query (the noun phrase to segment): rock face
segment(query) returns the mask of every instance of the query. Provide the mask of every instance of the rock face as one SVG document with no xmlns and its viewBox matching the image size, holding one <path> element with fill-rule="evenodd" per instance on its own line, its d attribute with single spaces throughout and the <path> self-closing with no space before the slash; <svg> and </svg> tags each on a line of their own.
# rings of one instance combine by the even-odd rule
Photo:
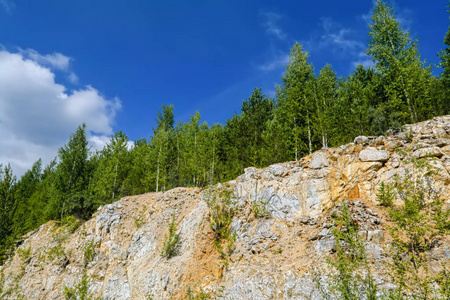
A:
<svg viewBox="0 0 450 300">
<path fill-rule="evenodd" d="M 231 200 L 236 212 L 232 220 L 231 228 L 236 238 L 229 255 L 225 259 L 214 246 L 214 235 L 210 225 L 210 209 L 207 204 L 211 191 L 198 188 L 178 188 L 165 192 L 126 197 L 115 203 L 101 207 L 91 218 L 73 233 L 51 221 L 29 234 L 14 256 L 1 268 L 0 291 L 5 299 L 64 299 L 66 294 L 79 288 L 84 282 L 91 296 L 103 299 L 174 299 L 185 298 L 187 289 L 219 293 L 226 299 L 322 299 L 314 279 L 314 269 L 326 267 L 326 257 L 332 253 L 336 244 L 331 231 L 333 214 L 338 214 L 343 200 L 348 199 L 350 212 L 359 226 L 361 235 L 366 241 L 366 252 L 380 287 L 390 285 L 383 262 L 386 258 L 386 246 L 389 242 L 389 234 L 386 228 L 386 213 L 377 205 L 376 194 L 381 182 L 390 182 L 396 174 L 405 175 L 411 167 L 406 156 L 425 157 L 438 171 L 433 176 L 434 187 L 450 205 L 450 162 L 450 115 L 405 127 L 403 131 L 388 137 L 358 137 L 355 142 L 336 148 L 321 150 L 298 161 L 273 165 L 263 169 L 247 168 L 244 174 L 228 183 L 232 191 Z M 160 255 L 174 215 L 180 242 L 175 255 L 170 260 Z M 433 268 L 439 269 L 441 262 L 450 262 L 450 237 L 444 237 L 430 253 L 434 262 Z M 259 207 L 263 213 L 256 214 L 255 207 Z"/>
</svg>

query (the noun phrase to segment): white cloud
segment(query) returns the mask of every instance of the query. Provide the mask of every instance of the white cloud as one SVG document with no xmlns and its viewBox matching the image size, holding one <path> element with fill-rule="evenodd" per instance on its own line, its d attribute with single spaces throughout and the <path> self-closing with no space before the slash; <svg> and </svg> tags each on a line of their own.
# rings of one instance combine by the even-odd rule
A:
<svg viewBox="0 0 450 300">
<path fill-rule="evenodd" d="M 336 50 L 340 50 L 344 52 L 354 52 L 364 48 L 364 44 L 358 40 L 353 37 L 352 38 L 353 32 L 351 29 L 345 28 L 338 23 L 329 18 L 321 18 L 321 25 L 323 32 L 320 38 L 319 47 L 323 48 L 325 47 L 334 46 Z"/>
<path fill-rule="evenodd" d="M 265 72 L 274 70 L 283 67 L 287 64 L 289 63 L 289 54 L 283 53 L 278 53 L 280 54 L 274 56 L 271 60 L 263 64 L 258 66 L 258 69 Z"/>
<path fill-rule="evenodd" d="M 52 54 L 41 55 L 36 51 L 32 49 L 28 49 L 24 50 L 20 50 L 22 56 L 26 57 L 38 63 L 39 64 L 63 71 L 67 71 L 69 69 L 69 65 L 71 60 L 71 58 L 60 53 L 56 52 Z"/>
<path fill-rule="evenodd" d="M 57 154 L 57 149 L 65 143 L 72 132 L 82 123 L 86 123 L 89 134 L 88 138 L 96 148 L 96 142 L 113 133 L 112 126 L 117 111 L 122 107 L 119 98 L 107 99 L 94 88 L 90 86 L 69 92 L 64 85 L 55 82 L 55 75 L 51 69 L 29 57 L 21 51 L 17 53 L 13 53 L 6 50 L 0 50 L 0 95 L 0 163 L 4 164 L 10 162 L 16 174 L 21 175 L 27 169 L 31 167 L 32 163 L 41 157 L 45 165 Z M 62 56 L 54 56 L 55 60 L 47 59 L 50 65 L 64 68 L 66 59 Z M 35 58 L 46 57 L 36 52 Z"/>
<path fill-rule="evenodd" d="M 278 24 L 278 21 L 282 19 L 282 16 L 279 14 L 274 12 L 266 11 L 262 10 L 261 12 L 260 10 L 260 15 L 263 19 L 264 20 L 262 24 L 265 29 L 267 34 L 272 35 L 276 37 L 281 40 L 285 40 L 287 37 L 287 35 L 281 28 Z"/>
<path fill-rule="evenodd" d="M 70 72 L 67 76 L 68 79 L 70 83 L 74 84 L 78 84 L 79 80 L 78 76 L 73 72 Z"/>
</svg>

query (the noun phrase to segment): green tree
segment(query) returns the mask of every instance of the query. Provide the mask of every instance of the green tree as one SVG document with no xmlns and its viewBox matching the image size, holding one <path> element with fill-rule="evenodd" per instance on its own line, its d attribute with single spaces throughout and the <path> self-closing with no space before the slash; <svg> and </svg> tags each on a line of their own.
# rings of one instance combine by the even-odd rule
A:
<svg viewBox="0 0 450 300">
<path fill-rule="evenodd" d="M 241 109 L 242 113 L 240 117 L 240 124 L 244 129 L 240 131 L 248 134 L 240 137 L 248 139 L 248 147 L 240 150 L 245 152 L 245 167 L 251 166 L 262 167 L 263 156 L 263 152 L 265 149 L 264 141 L 262 137 L 262 134 L 266 127 L 268 121 L 272 119 L 273 110 L 274 106 L 273 101 L 262 93 L 261 88 L 255 88 L 251 96 L 246 100 L 244 100 Z"/>
<path fill-rule="evenodd" d="M 151 149 L 149 144 L 145 138 L 142 138 L 136 141 L 135 141 L 133 146 L 129 153 L 130 157 L 130 168 L 124 181 L 123 186 L 126 186 L 129 194 L 140 194 L 154 190 L 153 185 L 154 180 L 149 175 L 152 170 L 152 162 L 148 158 Z"/>
<path fill-rule="evenodd" d="M 333 104 L 335 99 L 336 87 L 336 73 L 334 72 L 329 64 L 326 64 L 324 68 L 321 69 L 318 77 L 316 82 L 313 86 L 314 90 L 314 96 L 316 111 L 314 115 L 314 128 L 319 136 L 321 136 L 322 145 L 323 149 L 328 147 L 328 140 L 329 134 L 331 130 L 331 117 L 330 119 L 331 108 Z"/>
<path fill-rule="evenodd" d="M 440 93 L 434 95 L 433 99 L 437 100 L 437 105 L 436 113 L 437 115 L 446 114 L 450 112 L 450 101 L 448 101 L 448 96 L 450 93 L 450 25 L 445 36 L 444 41 L 445 48 L 441 50 L 441 51 L 438 55 L 441 61 L 440 66 L 442 69 L 440 81 L 436 80 L 433 85 L 435 87 L 430 90 Z M 447 7 L 450 8 L 450 0 Z M 450 9 L 446 11 L 450 14 Z"/>
<path fill-rule="evenodd" d="M 99 154 L 96 168 L 94 172 L 93 181 L 91 189 L 97 200 L 97 205 L 114 202 L 114 201 L 127 193 L 127 189 L 124 183 L 131 165 L 130 164 L 130 154 L 128 150 L 128 138 L 121 130 L 112 135 L 109 142 Z"/>
<path fill-rule="evenodd" d="M 313 149 L 312 122 L 312 113 L 314 109 L 313 102 L 313 89 L 312 85 L 315 77 L 312 64 L 308 63 L 308 53 L 302 49 L 301 45 L 297 43 L 291 49 L 289 57 L 289 61 L 282 79 L 282 84 L 277 86 L 276 93 L 278 104 L 276 121 L 280 122 L 279 126 L 283 137 L 284 146 L 287 155 L 280 159 L 285 160 L 299 159 L 300 155 L 307 153 L 311 153 Z"/>
<path fill-rule="evenodd" d="M 41 183 L 42 173 L 42 160 L 40 159 L 34 163 L 31 169 L 25 172 L 25 173 L 17 183 L 16 186 L 16 198 L 15 209 L 13 218 L 14 226 L 14 235 L 19 236 L 33 229 L 33 222 L 29 219 L 32 214 L 32 208 L 30 202 L 30 200 L 37 189 Z"/>
<path fill-rule="evenodd" d="M 391 126 L 398 126 L 409 121 L 414 122 L 425 119 L 429 116 L 431 111 L 428 90 L 428 86 L 431 76 L 430 67 L 425 67 L 423 62 L 420 58 L 416 40 L 412 40 L 408 31 L 403 30 L 396 19 L 393 9 L 385 1 L 377 0 L 370 25 L 369 40 L 369 45 L 367 52 L 375 63 L 375 67 L 382 75 L 390 113 L 389 120 Z"/>
<path fill-rule="evenodd" d="M 87 217 L 92 208 L 92 202 L 88 192 L 89 173 L 88 162 L 88 158 L 89 150 L 86 135 L 86 125 L 83 124 L 77 128 L 75 133 L 70 136 L 68 143 L 59 149 L 58 154 L 59 163 L 56 168 L 55 189 L 49 213 L 51 218 L 56 219 L 58 214 L 62 220 L 63 215 L 74 214 L 80 217 Z"/>
<path fill-rule="evenodd" d="M 9 248 L 13 245 L 14 237 L 12 236 L 13 232 L 13 221 L 15 202 L 15 190 L 16 178 L 13 174 L 9 164 L 3 168 L 0 164 L 0 230 L 0 264 L 2 264 L 7 257 L 8 252 Z"/>
</svg>

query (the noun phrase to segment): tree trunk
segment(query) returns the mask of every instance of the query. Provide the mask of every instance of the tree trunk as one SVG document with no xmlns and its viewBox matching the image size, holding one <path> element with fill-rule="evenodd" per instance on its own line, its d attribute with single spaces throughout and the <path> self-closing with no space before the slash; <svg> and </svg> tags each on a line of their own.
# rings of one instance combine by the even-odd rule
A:
<svg viewBox="0 0 450 300">
<path fill-rule="evenodd" d="M 118 163 L 116 163 L 115 170 L 115 174 L 113 187 L 112 196 L 112 203 L 114 202 L 115 194 L 115 189 L 116 183 L 117 173 Z"/>
</svg>

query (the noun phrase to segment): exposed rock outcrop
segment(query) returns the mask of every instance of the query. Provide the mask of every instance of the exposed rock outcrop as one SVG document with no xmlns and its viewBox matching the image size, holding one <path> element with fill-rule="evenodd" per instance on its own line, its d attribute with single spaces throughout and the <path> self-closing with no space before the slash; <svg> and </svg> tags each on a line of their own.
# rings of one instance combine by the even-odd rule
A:
<svg viewBox="0 0 450 300">
<path fill-rule="evenodd" d="M 365 240 L 366 252 L 378 284 L 382 287 L 391 284 L 383 262 L 387 257 L 386 248 L 391 239 L 386 229 L 389 220 L 376 201 L 377 190 L 382 182 L 391 182 L 396 174 L 404 175 L 411 167 L 407 156 L 424 157 L 438 170 L 432 177 L 434 187 L 450 206 L 450 115 L 405 127 L 402 132 L 386 137 L 357 137 L 354 142 L 340 147 L 320 150 L 298 161 L 273 165 L 263 169 L 247 168 L 244 174 L 229 183 L 235 212 L 231 226 L 236 238 L 229 258 L 225 260 L 213 246 L 214 234 L 210 227 L 210 209 L 206 202 L 209 191 L 198 188 L 178 188 L 165 192 L 126 197 L 115 203 L 101 207 L 92 218 L 72 233 L 54 222 L 46 223 L 28 236 L 14 256 L 0 270 L 3 274 L 3 294 L 6 299 L 15 299 L 21 296 L 26 299 L 62 299 L 70 288 L 75 289 L 86 277 L 89 295 L 103 299 L 173 299 L 183 298 L 188 288 L 201 288 L 206 291 L 221 291 L 224 299 L 321 299 L 314 277 L 314 268 L 326 268 L 326 257 L 332 253 L 336 243 L 331 231 L 333 214 L 338 214 L 343 200 L 348 199 L 352 218 L 358 223 L 361 235 Z M 176 256 L 168 259 L 160 255 L 172 216 L 175 216 L 180 241 Z M 433 258 L 432 269 L 438 271 L 442 262 L 450 262 L 450 237 L 444 236 L 429 254 Z M 262 206 L 264 213 L 260 215 L 255 214 L 255 205 Z"/>
</svg>

